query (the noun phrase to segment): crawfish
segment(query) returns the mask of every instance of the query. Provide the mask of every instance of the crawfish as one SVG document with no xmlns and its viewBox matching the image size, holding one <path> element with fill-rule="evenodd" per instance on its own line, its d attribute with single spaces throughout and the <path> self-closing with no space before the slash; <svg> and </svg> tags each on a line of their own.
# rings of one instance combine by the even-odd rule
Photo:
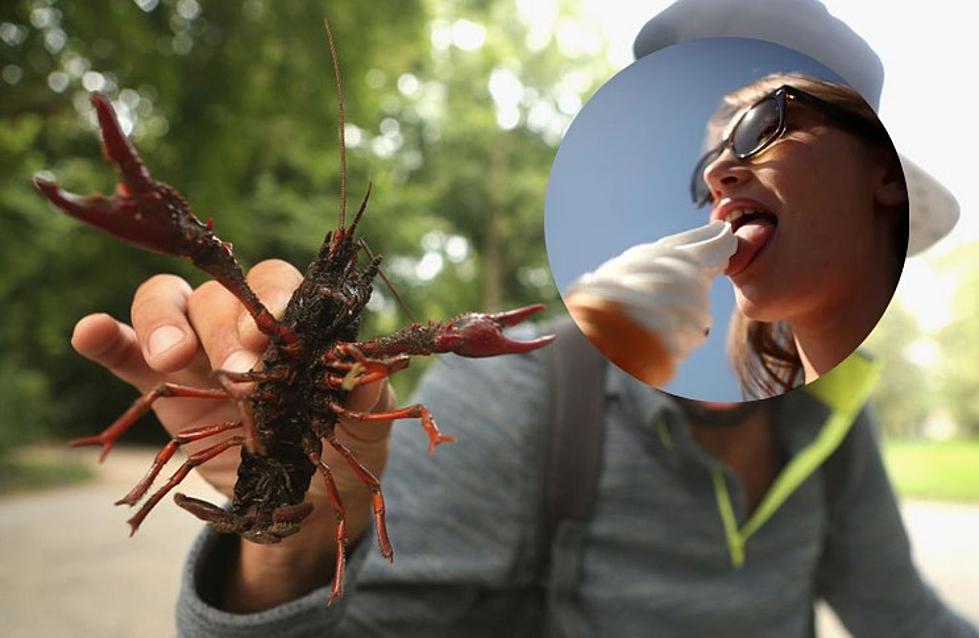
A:
<svg viewBox="0 0 979 638">
<path fill-rule="evenodd" d="M 304 500 L 314 474 L 321 473 L 338 520 L 336 535 L 337 554 L 330 603 L 342 593 L 346 536 L 341 499 L 329 468 L 321 459 L 324 441 L 337 450 L 371 491 L 376 536 L 383 557 L 393 561 L 393 551 L 385 526 L 383 497 L 379 480 L 334 436 L 335 425 L 341 416 L 357 422 L 418 417 L 429 439 L 429 453 L 454 438 L 440 433 L 432 414 L 420 403 L 384 413 L 351 412 L 343 406 L 345 397 L 355 386 L 383 379 L 406 366 L 411 356 L 450 352 L 470 358 L 532 351 L 552 341 L 552 335 L 521 342 L 502 335 L 502 328 L 515 325 L 544 307 L 539 305 L 493 314 L 467 313 L 445 322 L 413 323 L 389 336 L 358 342 L 358 328 L 381 262 L 355 234 L 370 197 L 370 185 L 351 224 L 345 224 L 346 184 L 343 98 L 336 51 L 328 22 L 324 21 L 333 65 L 339 108 L 339 146 L 341 169 L 338 227 L 330 231 L 279 320 L 268 310 L 249 287 L 231 247 L 213 232 L 211 221 L 203 224 L 177 189 L 153 179 L 137 151 L 124 134 L 109 101 L 97 92 L 90 97 L 98 118 L 104 154 L 121 176 L 114 195 L 77 196 L 40 176 L 33 179 L 38 190 L 63 212 L 144 249 L 187 258 L 234 294 L 270 341 L 258 365 L 246 374 L 215 370 L 219 388 L 195 388 L 166 382 L 145 394 L 100 434 L 73 440 L 70 445 L 101 445 L 101 462 L 122 434 L 161 397 L 187 397 L 237 401 L 240 417 L 237 421 L 187 429 L 177 434 L 159 453 L 145 476 L 117 504 L 136 505 L 145 497 L 159 473 L 181 445 L 233 431 L 232 436 L 190 455 L 169 480 L 150 495 L 128 522 L 134 534 L 153 507 L 195 467 L 234 447 L 241 447 L 241 461 L 230 508 L 226 510 L 208 502 L 177 493 L 174 501 L 221 533 L 236 533 L 256 543 L 275 543 L 297 531 L 314 506 Z M 251 393 L 240 390 L 242 382 L 250 383 Z M 366 264 L 360 264 L 360 252 L 366 252 Z"/>
</svg>

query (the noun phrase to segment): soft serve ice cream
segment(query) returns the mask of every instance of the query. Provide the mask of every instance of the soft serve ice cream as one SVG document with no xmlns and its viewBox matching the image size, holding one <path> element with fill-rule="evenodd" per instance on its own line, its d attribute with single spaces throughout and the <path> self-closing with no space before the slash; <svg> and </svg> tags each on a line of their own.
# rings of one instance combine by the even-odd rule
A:
<svg viewBox="0 0 979 638">
<path fill-rule="evenodd" d="M 711 281 L 725 270 L 739 243 L 728 222 L 714 222 L 704 226 L 663 238 L 655 242 L 634 246 L 577 279 L 566 290 L 565 301 L 576 322 L 597 347 L 615 363 L 635 376 L 653 385 L 663 385 L 674 375 L 676 365 L 705 340 L 710 327 L 709 296 Z"/>
</svg>

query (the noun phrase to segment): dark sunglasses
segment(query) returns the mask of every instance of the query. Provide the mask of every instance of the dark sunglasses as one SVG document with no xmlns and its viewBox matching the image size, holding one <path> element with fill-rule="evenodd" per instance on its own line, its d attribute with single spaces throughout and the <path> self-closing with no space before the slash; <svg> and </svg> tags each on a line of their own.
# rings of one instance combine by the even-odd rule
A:
<svg viewBox="0 0 979 638">
<path fill-rule="evenodd" d="M 817 108 L 844 128 L 856 134 L 875 140 L 889 142 L 889 137 L 879 121 L 871 121 L 844 108 L 789 85 L 783 85 L 751 106 L 739 119 L 728 136 L 701 158 L 694 169 L 690 185 L 692 199 L 697 207 L 702 207 L 712 199 L 711 189 L 704 179 L 704 169 L 729 147 L 737 159 L 746 160 L 763 151 L 786 132 L 786 105 L 789 100 L 796 100 Z"/>
</svg>

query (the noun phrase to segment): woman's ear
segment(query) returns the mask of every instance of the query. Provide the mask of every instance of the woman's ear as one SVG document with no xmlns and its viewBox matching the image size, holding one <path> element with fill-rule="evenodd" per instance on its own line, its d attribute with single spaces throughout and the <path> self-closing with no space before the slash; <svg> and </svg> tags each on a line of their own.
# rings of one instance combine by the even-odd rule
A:
<svg viewBox="0 0 979 638">
<path fill-rule="evenodd" d="M 899 161 L 896 156 L 878 169 L 874 190 L 875 202 L 886 207 L 902 206 L 908 203 L 908 195 L 903 172 Z"/>
</svg>

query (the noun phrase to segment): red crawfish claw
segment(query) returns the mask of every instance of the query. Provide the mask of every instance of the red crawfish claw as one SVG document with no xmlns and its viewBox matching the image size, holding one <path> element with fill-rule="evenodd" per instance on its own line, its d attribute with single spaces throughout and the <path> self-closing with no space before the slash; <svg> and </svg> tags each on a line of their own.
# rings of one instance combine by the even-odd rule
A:
<svg viewBox="0 0 979 638">
<path fill-rule="evenodd" d="M 108 100 L 98 93 L 92 93 L 91 100 L 97 114 L 102 136 L 102 148 L 105 155 L 117 168 L 120 178 L 115 194 L 109 197 L 99 194 L 80 196 L 64 191 L 54 182 L 38 176 L 34 177 L 34 184 L 44 196 L 66 213 L 124 240 L 155 252 L 194 258 L 206 252 L 230 252 L 228 247 L 210 231 L 209 227 L 195 216 L 182 196 L 169 186 L 153 180 L 139 155 L 125 135 Z"/>
<path fill-rule="evenodd" d="M 450 352 L 467 357 L 486 357 L 504 354 L 518 354 L 528 352 L 546 345 L 554 340 L 554 336 L 550 335 L 527 341 L 518 341 L 505 336 L 502 331 L 505 327 L 515 326 L 546 307 L 542 303 L 495 314 L 467 313 L 443 324 L 435 338 L 434 352 Z"/>
<path fill-rule="evenodd" d="M 197 218 L 184 198 L 171 186 L 152 179 L 141 158 L 124 133 L 109 101 L 99 93 L 92 93 L 91 100 L 97 112 L 102 138 L 102 148 L 105 155 L 117 167 L 120 177 L 115 194 L 109 197 L 99 194 L 85 197 L 66 192 L 55 183 L 39 176 L 34 177 L 35 187 L 50 201 L 64 212 L 119 238 L 150 251 L 187 258 L 230 290 L 245 306 L 255 319 L 263 332 L 277 337 L 287 345 L 296 344 L 296 337 L 270 314 L 247 285 L 243 274 L 229 243 L 224 242 L 212 232 L 210 223 L 206 224 Z"/>
</svg>

